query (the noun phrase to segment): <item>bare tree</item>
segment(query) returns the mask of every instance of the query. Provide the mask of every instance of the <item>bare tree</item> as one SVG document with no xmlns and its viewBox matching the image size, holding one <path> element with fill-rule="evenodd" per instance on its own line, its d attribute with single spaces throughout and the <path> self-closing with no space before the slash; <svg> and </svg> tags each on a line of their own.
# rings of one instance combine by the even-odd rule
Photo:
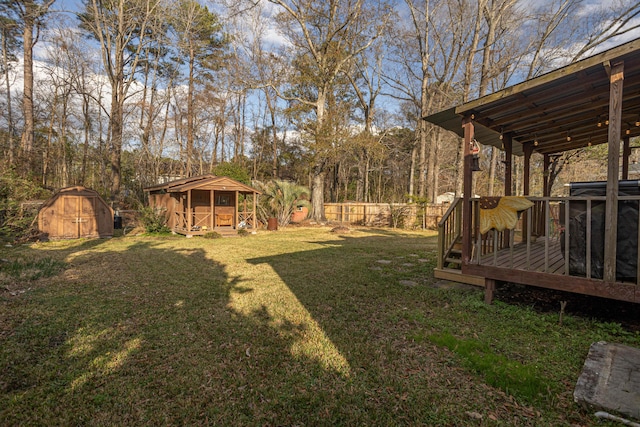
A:
<svg viewBox="0 0 640 427">
<path fill-rule="evenodd" d="M 40 30 L 44 24 L 43 20 L 49 9 L 56 0 L 43 0 L 42 2 L 31 0 L 2 0 L 2 5 L 7 7 L 15 13 L 22 28 L 23 56 L 23 72 L 24 76 L 23 97 L 23 107 L 24 127 L 21 140 L 21 147 L 25 155 L 29 155 L 33 148 L 35 131 L 34 108 L 34 81 L 33 58 L 33 50 L 35 45 L 39 39 Z"/>
<path fill-rule="evenodd" d="M 111 173 L 111 198 L 120 199 L 121 183 L 121 161 L 123 141 L 124 111 L 124 105 L 131 87 L 136 80 L 135 75 L 147 38 L 147 32 L 153 21 L 157 16 L 159 5 L 159 0 L 117 0 L 108 2 L 103 0 L 85 0 L 85 10 L 79 16 L 82 26 L 99 42 L 104 70 L 107 75 L 111 88 L 111 101 L 108 132 L 110 151 Z"/>
<path fill-rule="evenodd" d="M 386 6 L 381 2 L 369 2 L 365 5 L 365 0 L 328 1 L 304 0 L 269 0 L 283 10 L 278 17 L 282 26 L 281 30 L 291 44 L 298 71 L 293 80 L 305 86 L 288 94 L 280 92 L 280 96 L 312 109 L 315 115 L 314 122 L 310 129 L 313 139 L 313 147 L 315 156 L 311 169 L 312 215 L 315 220 L 324 220 L 324 184 L 328 152 L 332 144 L 331 127 L 327 122 L 327 106 L 336 80 L 354 58 L 360 53 L 369 48 L 384 27 Z M 372 13 L 377 13 L 378 25 L 372 25 L 373 20 Z"/>
<path fill-rule="evenodd" d="M 1 49 L 2 47 L 2 62 L 1 66 L 6 90 L 7 114 L 7 139 L 8 141 L 6 154 L 10 168 L 14 165 L 15 152 L 14 135 L 14 124 L 12 103 L 11 78 L 10 72 L 14 62 L 17 62 L 17 58 L 14 53 L 17 49 L 19 44 L 18 39 L 18 26 L 15 20 L 5 16 L 0 18 L 0 35 L 2 38 Z"/>
<path fill-rule="evenodd" d="M 173 9 L 173 26 L 180 56 L 186 58 L 185 62 L 188 68 L 187 86 L 186 137 L 186 174 L 191 177 L 193 166 L 196 160 L 194 156 L 194 147 L 195 131 L 194 124 L 196 119 L 195 102 L 197 82 L 203 83 L 213 78 L 208 74 L 222 67 L 222 54 L 228 42 L 222 30 L 222 26 L 216 14 L 209 11 L 207 7 L 194 0 L 180 0 Z"/>
</svg>

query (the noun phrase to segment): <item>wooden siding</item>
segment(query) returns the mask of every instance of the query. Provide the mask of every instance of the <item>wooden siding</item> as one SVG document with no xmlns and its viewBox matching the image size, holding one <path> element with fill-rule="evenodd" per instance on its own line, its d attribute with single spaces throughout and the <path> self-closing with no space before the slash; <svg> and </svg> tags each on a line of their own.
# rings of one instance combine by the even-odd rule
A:
<svg viewBox="0 0 640 427">
<path fill-rule="evenodd" d="M 113 211 L 99 195 L 96 191 L 79 186 L 62 189 L 44 204 L 38 214 L 38 227 L 40 232 L 52 239 L 71 239 L 83 237 L 93 238 L 102 237 L 112 237 L 114 228 Z"/>
</svg>

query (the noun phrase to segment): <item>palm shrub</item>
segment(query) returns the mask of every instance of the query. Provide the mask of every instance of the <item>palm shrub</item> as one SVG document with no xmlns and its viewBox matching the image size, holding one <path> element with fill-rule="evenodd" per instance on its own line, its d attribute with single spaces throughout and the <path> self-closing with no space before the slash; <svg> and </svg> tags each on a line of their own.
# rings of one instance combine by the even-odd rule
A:
<svg viewBox="0 0 640 427">
<path fill-rule="evenodd" d="M 273 180 L 266 182 L 255 181 L 252 185 L 262 193 L 259 197 L 258 204 L 258 219 L 265 224 L 269 218 L 277 218 L 279 225 L 284 227 L 290 223 L 293 212 L 299 206 L 310 206 L 308 199 L 309 194 L 309 190 L 305 187 L 292 182 L 279 180 Z"/>
</svg>

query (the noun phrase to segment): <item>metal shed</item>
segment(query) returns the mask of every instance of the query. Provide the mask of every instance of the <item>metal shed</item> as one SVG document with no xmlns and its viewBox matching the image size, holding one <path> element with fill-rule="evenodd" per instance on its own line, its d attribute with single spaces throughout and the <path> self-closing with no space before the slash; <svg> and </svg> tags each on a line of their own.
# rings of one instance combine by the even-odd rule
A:
<svg viewBox="0 0 640 427">
<path fill-rule="evenodd" d="M 104 201 L 96 191 L 80 186 L 74 186 L 61 189 L 42 205 L 38 215 L 38 225 L 39 231 L 51 239 L 70 239 L 84 237 L 95 238 L 99 237 L 103 238 L 112 237 L 114 228 L 114 216 L 112 208 Z"/>
</svg>

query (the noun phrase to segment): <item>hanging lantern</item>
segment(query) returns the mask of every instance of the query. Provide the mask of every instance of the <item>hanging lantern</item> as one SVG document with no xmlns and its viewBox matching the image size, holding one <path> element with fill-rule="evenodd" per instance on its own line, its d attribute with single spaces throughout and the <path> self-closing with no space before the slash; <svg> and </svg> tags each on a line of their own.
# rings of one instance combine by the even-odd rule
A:
<svg viewBox="0 0 640 427">
<path fill-rule="evenodd" d="M 480 159 L 479 156 L 480 148 L 477 140 L 475 139 L 474 138 L 472 142 L 471 140 L 470 152 L 472 156 L 471 163 L 471 171 L 473 172 L 477 171 L 481 171 L 481 169 L 479 163 Z"/>
</svg>

